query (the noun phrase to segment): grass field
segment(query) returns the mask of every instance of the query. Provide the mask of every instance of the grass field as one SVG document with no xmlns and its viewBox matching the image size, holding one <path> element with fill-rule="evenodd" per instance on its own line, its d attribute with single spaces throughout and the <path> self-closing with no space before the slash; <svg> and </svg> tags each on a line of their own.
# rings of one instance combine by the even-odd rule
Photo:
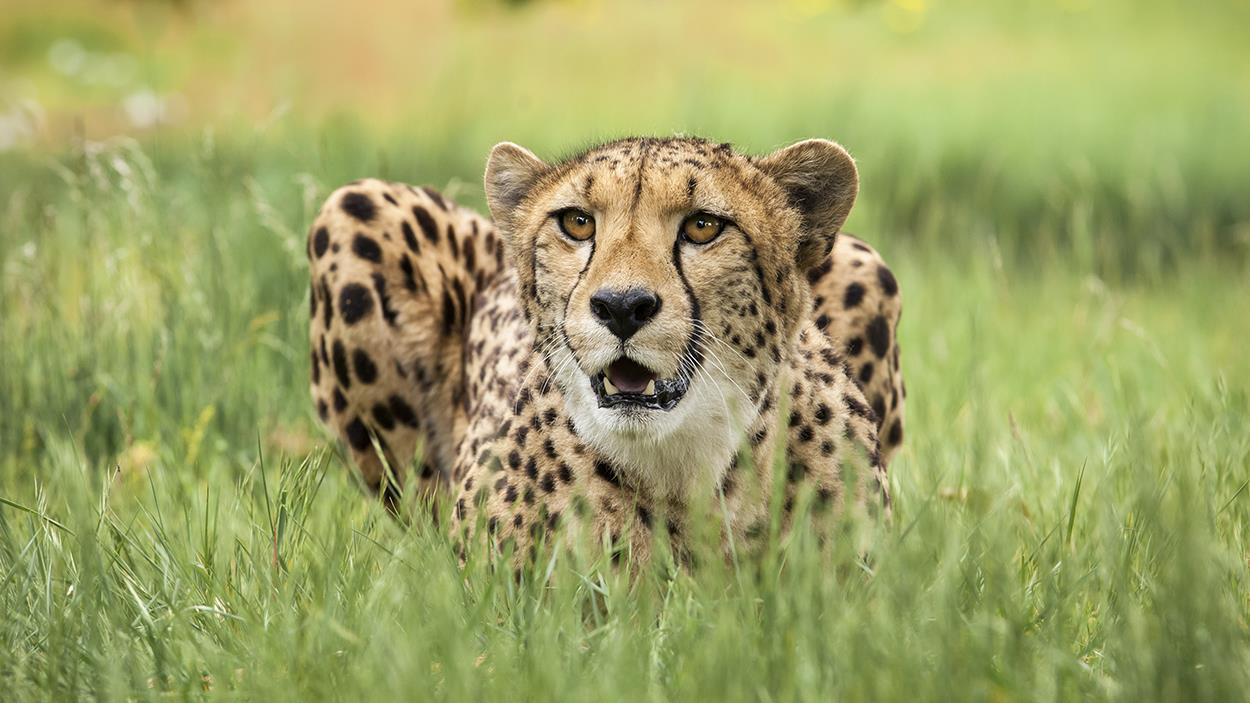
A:
<svg viewBox="0 0 1250 703">
<path fill-rule="evenodd" d="M 1250 690 L 1250 352 L 1250 57 L 1241 45 L 1248 13 L 1240 3 L 1021 3 L 1010 12 L 965 2 L 820 3 L 608 7 L 596 2 L 418 4 L 426 43 L 413 40 L 398 2 L 361 17 L 319 2 L 302 14 L 289 3 L 184 3 L 172 10 L 83 1 L 52 8 L 18 0 L 0 22 L 0 99 L 38 98 L 45 116 L 31 137 L 0 155 L 0 698 L 556 700 L 1245 700 Z M 906 304 L 900 337 L 909 392 L 906 447 L 891 468 L 896 514 L 866 563 L 849 553 L 826 565 L 801 541 L 732 568 L 707 559 L 697 572 L 650 571 L 633 583 L 594 563 L 542 562 L 520 585 L 475 563 L 461 573 L 443 536 L 419 517 L 404 527 L 361 496 L 338 449 L 316 425 L 307 395 L 305 230 L 320 200 L 338 183 L 367 174 L 437 185 L 480 207 L 482 159 L 493 141 L 515 139 L 551 156 L 614 133 L 694 131 L 760 151 L 802 136 L 835 136 L 860 158 L 864 192 L 848 227 L 876 244 L 897 271 Z M 66 35 L 90 53 L 132 56 L 132 83 L 82 85 L 46 57 Z M 140 84 L 183 101 L 180 120 L 148 129 L 127 123 L 118 101 Z M 347 46 L 351 61 L 326 58 L 330 46 Z"/>
</svg>

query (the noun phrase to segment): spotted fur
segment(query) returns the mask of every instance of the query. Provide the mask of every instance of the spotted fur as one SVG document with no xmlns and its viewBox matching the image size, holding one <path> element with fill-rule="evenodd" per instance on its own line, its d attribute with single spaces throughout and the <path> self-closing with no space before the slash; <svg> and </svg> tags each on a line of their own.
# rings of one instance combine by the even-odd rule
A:
<svg viewBox="0 0 1250 703">
<path fill-rule="evenodd" d="M 419 494 L 445 492 L 453 508 L 449 526 L 461 537 L 483 527 L 494 545 L 514 544 L 523 559 L 542 538 L 575 533 L 646 560 L 657 531 L 679 544 L 691 520 L 727 520 L 724 536 L 746 545 L 764 531 L 775 470 L 784 469 L 784 515 L 806 491 L 826 515 L 890 504 L 886 467 L 902 438 L 903 393 L 896 335 L 900 306 L 898 283 L 881 258 L 861 240 L 838 234 L 858 187 L 853 162 L 832 142 L 804 142 L 759 159 L 696 138 L 619 140 L 550 166 L 513 144 L 492 151 L 485 184 L 496 224 L 430 190 L 367 179 L 332 193 L 310 231 L 312 396 L 319 416 L 344 439 L 367 485 L 394 505 L 398 488 L 416 474 Z M 689 376 L 689 389 L 670 411 L 599 408 L 589 378 L 622 352 L 665 377 Z M 588 298 L 595 290 L 629 285 L 653 289 L 661 302 L 656 316 L 624 343 L 606 333 L 589 312 Z M 732 224 L 712 243 L 697 246 L 676 236 L 681 218 L 695 209 L 722 212 Z M 594 213 L 599 228 L 592 241 L 577 243 L 560 234 L 550 214 L 571 205 Z M 409 469 L 418 447 L 424 447 L 419 470 Z"/>
</svg>

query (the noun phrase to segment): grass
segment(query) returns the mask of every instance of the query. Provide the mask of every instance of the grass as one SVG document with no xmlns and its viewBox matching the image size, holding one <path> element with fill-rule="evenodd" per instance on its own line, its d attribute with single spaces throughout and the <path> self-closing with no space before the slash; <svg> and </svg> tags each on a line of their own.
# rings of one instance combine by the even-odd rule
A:
<svg viewBox="0 0 1250 703">
<path fill-rule="evenodd" d="M 1165 3 L 1129 18 L 1110 9 L 1076 16 L 1029 3 L 1017 18 L 952 2 L 906 39 L 886 32 L 892 6 L 876 5 L 793 22 L 753 6 L 709 19 L 732 36 L 776 47 L 774 66 L 815 81 L 827 48 L 793 49 L 786 38 L 840 37 L 873 58 L 872 84 L 838 76 L 798 96 L 734 57 L 719 56 L 656 82 L 656 100 L 623 111 L 609 100 L 574 101 L 569 113 L 523 102 L 594 30 L 622 19 L 611 10 L 553 3 L 500 17 L 476 5 L 434 87 L 481 63 L 475 51 L 513 51 L 523 34 L 571 25 L 572 47 L 533 49 L 530 70 L 471 89 L 504 91 L 516 109 L 475 119 L 471 96 L 437 110 L 407 103 L 392 108 L 393 122 L 319 115 L 309 98 L 306 118 L 256 127 L 222 118 L 133 138 L 93 135 L 0 153 L 0 685 L 5 700 L 101 698 L 821 700 L 1241 700 L 1250 688 L 1250 327 L 1244 158 L 1250 135 L 1241 123 L 1250 95 L 1234 35 L 1239 6 L 1196 13 L 1179 32 Z M 909 393 L 906 447 L 891 468 L 897 515 L 866 564 L 850 553 L 821 561 L 802 540 L 733 569 L 709 559 L 694 573 L 657 569 L 632 582 L 591 561 L 543 562 L 520 583 L 475 563 L 461 573 L 442 534 L 421 519 L 403 527 L 361 496 L 339 451 L 315 425 L 307 395 L 304 230 L 320 200 L 339 182 L 369 174 L 446 186 L 479 207 L 481 158 L 492 141 L 509 136 L 550 154 L 612 131 L 699 131 L 759 150 L 803 134 L 834 134 L 861 158 L 865 191 L 851 223 L 892 261 L 906 296 L 901 343 Z M 588 67 L 641 90 L 651 80 L 601 57 Z M 680 86 L 739 78 L 755 96 L 720 90 L 683 93 Z M 643 40 L 643 19 L 622 25 L 623 53 Z M 981 63 L 1000 54 L 1023 62 L 1009 73 Z M 212 46 L 214 26 L 177 30 Z M 1111 89 L 1084 78 L 1123 76 Z M 172 67 L 205 61 L 186 53 Z M 121 31 L 101 44 L 125 47 Z"/>
</svg>

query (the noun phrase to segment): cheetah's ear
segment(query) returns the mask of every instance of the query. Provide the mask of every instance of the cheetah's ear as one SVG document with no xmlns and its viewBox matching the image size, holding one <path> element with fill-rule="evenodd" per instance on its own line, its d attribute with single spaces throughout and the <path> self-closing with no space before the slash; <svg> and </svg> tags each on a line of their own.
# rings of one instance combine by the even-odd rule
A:
<svg viewBox="0 0 1250 703">
<path fill-rule="evenodd" d="M 494 147 L 489 155 L 485 175 L 485 191 L 492 216 L 505 232 L 505 236 L 510 236 L 516 209 L 542 174 L 546 172 L 548 166 L 530 151 L 512 142 L 501 142 Z"/>
<path fill-rule="evenodd" d="M 858 174 L 854 161 L 843 147 L 832 141 L 821 139 L 809 139 L 778 150 L 758 160 L 757 165 L 777 182 L 786 193 L 791 205 L 802 214 L 803 230 L 796 254 L 797 264 L 803 271 L 822 263 L 832 249 L 837 234 L 850 212 L 858 191 Z"/>
</svg>

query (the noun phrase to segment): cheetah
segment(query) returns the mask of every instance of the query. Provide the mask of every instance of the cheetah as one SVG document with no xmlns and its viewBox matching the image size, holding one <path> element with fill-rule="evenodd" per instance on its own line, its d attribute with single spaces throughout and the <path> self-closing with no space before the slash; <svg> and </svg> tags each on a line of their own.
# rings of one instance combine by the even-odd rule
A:
<svg viewBox="0 0 1250 703">
<path fill-rule="evenodd" d="M 623 138 L 551 164 L 512 142 L 493 147 L 484 177 L 491 220 L 431 190 L 378 180 L 360 180 L 332 192 L 309 231 L 311 392 L 319 418 L 343 439 L 366 486 L 397 511 L 402 491 L 450 508 L 445 520 L 454 533 L 531 556 L 539 542 L 572 532 L 645 563 L 660 532 L 678 544 L 694 521 L 717 520 L 725 544 L 756 541 L 770 515 L 769 501 L 781 490 L 787 522 L 801 496 L 816 514 L 840 515 L 851 509 L 889 515 L 888 463 L 902 442 L 904 391 L 896 332 L 901 308 L 899 284 L 881 257 L 864 242 L 840 231 L 858 193 L 858 173 L 850 154 L 834 142 L 814 138 L 756 158 L 701 138 Z"/>
</svg>

